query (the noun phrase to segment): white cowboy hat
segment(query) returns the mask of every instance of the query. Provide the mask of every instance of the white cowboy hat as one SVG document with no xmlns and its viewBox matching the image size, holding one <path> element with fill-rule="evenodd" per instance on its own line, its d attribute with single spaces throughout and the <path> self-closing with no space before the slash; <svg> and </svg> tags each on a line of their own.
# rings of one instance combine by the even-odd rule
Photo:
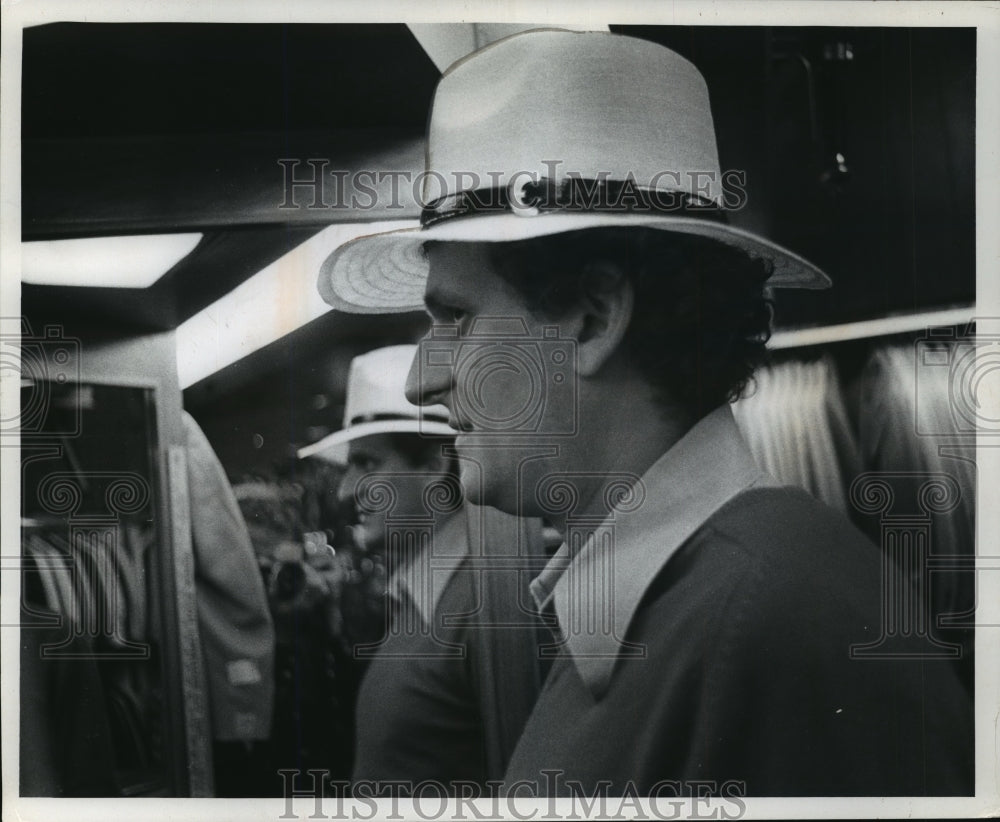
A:
<svg viewBox="0 0 1000 822">
<path fill-rule="evenodd" d="M 407 376 L 417 349 L 416 345 L 401 345 L 378 349 L 354 358 L 350 364 L 343 428 L 312 444 L 302 448 L 297 452 L 299 459 L 313 456 L 342 465 L 347 461 L 347 444 L 356 439 L 377 434 L 392 433 L 412 433 L 454 436 L 456 431 L 447 424 L 448 410 L 440 405 L 417 407 L 409 403 L 404 393 Z"/>
<path fill-rule="evenodd" d="M 580 229 L 611 226 L 644 226 L 710 238 L 770 261 L 774 268 L 768 286 L 826 288 L 831 281 L 812 263 L 768 240 L 725 223 L 726 211 L 745 203 L 739 176 L 720 169 L 706 83 L 692 63 L 656 43 L 611 33 L 534 30 L 500 40 L 455 63 L 443 75 L 435 93 L 428 130 L 427 167 L 423 180 L 421 227 L 360 237 L 338 248 L 322 265 L 318 289 L 325 300 L 339 310 L 357 313 L 388 313 L 420 309 L 428 270 L 422 247 L 426 241 L 497 242 L 526 239 Z"/>
</svg>

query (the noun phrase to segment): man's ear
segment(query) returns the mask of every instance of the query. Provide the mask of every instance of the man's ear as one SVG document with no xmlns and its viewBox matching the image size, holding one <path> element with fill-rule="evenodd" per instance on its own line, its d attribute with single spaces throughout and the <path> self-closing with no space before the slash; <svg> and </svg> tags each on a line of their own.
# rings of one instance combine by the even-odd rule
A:
<svg viewBox="0 0 1000 822">
<path fill-rule="evenodd" d="M 632 318 L 635 295 L 633 284 L 619 265 L 609 262 L 596 262 L 587 265 L 582 273 L 579 330 L 577 337 L 577 356 L 578 370 L 581 376 L 593 376 L 599 371 L 619 347 Z"/>
</svg>

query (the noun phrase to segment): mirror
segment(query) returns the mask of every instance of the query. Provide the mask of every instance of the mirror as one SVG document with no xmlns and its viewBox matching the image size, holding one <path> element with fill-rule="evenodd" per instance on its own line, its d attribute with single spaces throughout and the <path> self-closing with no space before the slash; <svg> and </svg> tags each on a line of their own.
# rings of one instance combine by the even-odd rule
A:
<svg viewBox="0 0 1000 822">
<path fill-rule="evenodd" d="M 165 553 L 154 394 L 151 388 L 53 381 L 22 380 L 22 457 L 21 794 L 35 796 L 163 796 L 173 794 L 164 678 L 163 557 Z"/>
</svg>

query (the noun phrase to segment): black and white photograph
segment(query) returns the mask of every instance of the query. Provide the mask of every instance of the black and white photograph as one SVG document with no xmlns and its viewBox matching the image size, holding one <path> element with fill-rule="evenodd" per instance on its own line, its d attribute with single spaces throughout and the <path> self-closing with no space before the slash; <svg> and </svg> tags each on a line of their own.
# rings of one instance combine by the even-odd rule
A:
<svg viewBox="0 0 1000 822">
<path fill-rule="evenodd" d="M 1000 541 L 995 489 L 1000 485 L 1000 159 L 1000 13 L 988 4 L 916 2 L 437 3 L 83 2 L 3 2 L 0 290 L 2 804 L 10 819 L 770 819 L 1000 816 Z"/>
</svg>

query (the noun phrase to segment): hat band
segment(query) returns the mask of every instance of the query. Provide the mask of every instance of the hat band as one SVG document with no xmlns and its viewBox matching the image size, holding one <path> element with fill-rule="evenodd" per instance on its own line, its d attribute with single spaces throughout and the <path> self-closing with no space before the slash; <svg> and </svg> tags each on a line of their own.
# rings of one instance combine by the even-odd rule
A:
<svg viewBox="0 0 1000 822">
<path fill-rule="evenodd" d="M 442 422 L 447 423 L 447 418 L 443 415 L 424 412 L 421 417 L 402 415 L 404 414 L 381 413 L 361 415 L 356 415 L 349 420 L 348 427 L 366 423 L 377 422 L 406 420 L 411 421 L 417 421 L 421 419 L 430 422 Z"/>
<path fill-rule="evenodd" d="M 462 191 L 436 199 L 422 209 L 420 221 L 423 229 L 453 218 L 481 215 L 513 213 L 528 216 L 554 212 L 565 213 L 624 213 L 631 214 L 649 212 L 696 218 L 722 223 L 728 222 L 726 212 L 717 202 L 690 192 L 641 186 L 632 179 L 620 180 L 584 178 L 573 175 L 558 181 L 547 178 L 527 181 L 519 187 L 511 185 Z"/>
</svg>

